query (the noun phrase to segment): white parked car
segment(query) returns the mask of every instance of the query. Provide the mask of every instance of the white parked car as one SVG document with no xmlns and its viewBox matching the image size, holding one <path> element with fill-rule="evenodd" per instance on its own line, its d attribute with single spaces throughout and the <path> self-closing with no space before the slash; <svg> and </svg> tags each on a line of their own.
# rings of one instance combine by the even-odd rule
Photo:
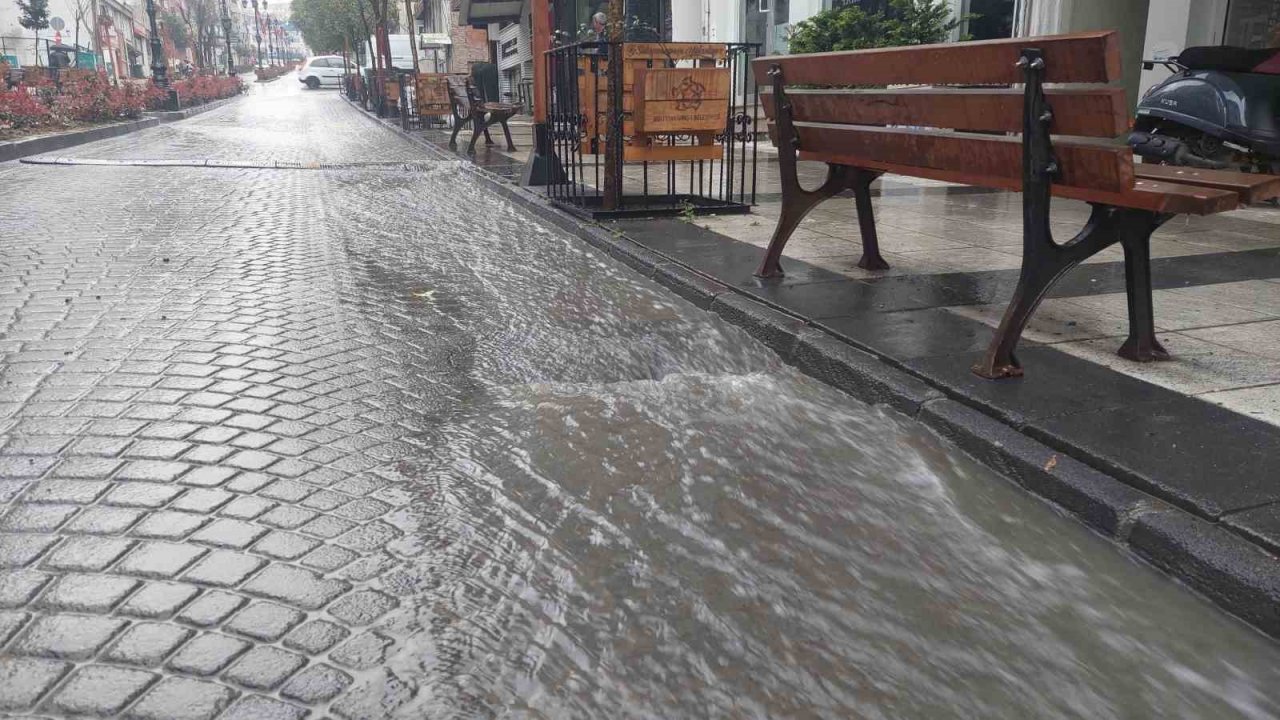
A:
<svg viewBox="0 0 1280 720">
<path fill-rule="evenodd" d="M 343 73 L 343 57 L 335 55 L 329 56 L 319 56 L 308 59 L 298 72 L 299 81 L 311 89 L 316 89 L 322 86 L 339 86 Z"/>
</svg>

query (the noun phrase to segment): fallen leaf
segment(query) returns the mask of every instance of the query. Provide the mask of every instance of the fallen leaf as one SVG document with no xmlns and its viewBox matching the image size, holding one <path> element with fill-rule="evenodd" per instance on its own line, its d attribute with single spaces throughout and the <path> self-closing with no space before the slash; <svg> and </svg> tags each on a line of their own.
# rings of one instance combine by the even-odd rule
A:
<svg viewBox="0 0 1280 720">
<path fill-rule="evenodd" d="M 1044 468 L 1045 472 L 1053 470 L 1057 466 L 1058 462 L 1058 456 L 1055 454 L 1050 457 Z"/>
</svg>

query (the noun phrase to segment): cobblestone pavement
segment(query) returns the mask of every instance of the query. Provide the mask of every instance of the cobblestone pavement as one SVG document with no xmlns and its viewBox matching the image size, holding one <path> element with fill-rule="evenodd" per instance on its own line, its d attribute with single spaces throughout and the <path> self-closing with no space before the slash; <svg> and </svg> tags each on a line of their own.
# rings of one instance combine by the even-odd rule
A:
<svg viewBox="0 0 1280 720">
<path fill-rule="evenodd" d="M 412 376 L 429 350 L 397 356 L 378 349 L 394 329 L 366 323 L 362 309 L 405 300 L 369 292 L 362 267 L 345 268 L 340 247 L 324 242 L 326 207 L 343 199 L 318 172 L 115 167 L 1 165 L 0 354 L 0 713 L 187 718 L 296 718 L 328 708 L 341 717 L 375 717 L 357 692 L 361 675 L 381 662 L 389 631 L 369 629 L 399 602 L 370 584 L 413 547 L 405 541 L 408 495 L 396 485 L 396 460 L 413 451 L 415 398 L 396 382 Z M 360 118 L 331 95 L 271 87 L 198 119 L 59 153 L 63 156 L 104 159 L 228 159 L 257 162 L 423 160 L 411 147 Z M 58 210 L 30 213 L 33 198 L 58 198 Z"/>
</svg>

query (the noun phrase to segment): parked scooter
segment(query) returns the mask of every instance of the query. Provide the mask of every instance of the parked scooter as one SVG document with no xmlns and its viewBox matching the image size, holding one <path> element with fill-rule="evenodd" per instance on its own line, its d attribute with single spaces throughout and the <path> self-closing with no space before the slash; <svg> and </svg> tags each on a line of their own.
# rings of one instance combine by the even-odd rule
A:
<svg viewBox="0 0 1280 720">
<path fill-rule="evenodd" d="M 1159 64 L 1171 69 L 1173 75 L 1147 92 L 1139 104 L 1129 144 L 1147 162 L 1215 169 L 1229 169 L 1267 173 L 1280 169 L 1280 48 L 1252 50 L 1238 47 L 1216 46 L 1187 48 L 1179 56 L 1161 61 L 1144 61 L 1144 70 Z"/>
</svg>

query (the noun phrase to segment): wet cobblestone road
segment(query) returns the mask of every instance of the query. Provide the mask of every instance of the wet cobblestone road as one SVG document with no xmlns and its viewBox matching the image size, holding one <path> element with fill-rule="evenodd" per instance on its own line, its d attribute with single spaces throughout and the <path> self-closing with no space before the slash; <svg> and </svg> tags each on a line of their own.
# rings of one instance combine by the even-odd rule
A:
<svg viewBox="0 0 1280 720">
<path fill-rule="evenodd" d="M 324 218 L 341 199 L 316 172 L 95 166 L 49 167 L 1 164 L 0 329 L 0 508 L 0 712 L 108 716 L 124 710 L 139 718 L 294 718 L 331 705 L 343 717 L 368 716 L 348 691 L 362 672 L 381 663 L 388 636 L 368 629 L 399 602 L 369 585 L 402 555 L 412 555 L 402 510 L 410 498 L 396 486 L 396 460 L 414 451 L 414 399 L 398 384 L 427 369 L 422 358 L 379 351 L 385 329 L 360 323 L 350 308 L 396 302 L 364 291 L 362 271 L 337 261 L 341 248 L 325 243 Z M 106 160 L 232 160 L 244 163 L 422 160 L 408 145 L 357 117 L 328 93 L 305 97 L 275 88 L 192 121 L 66 151 L 59 155 Z M 49 212 L 30 212 L 36 198 L 57 199 Z"/>
<path fill-rule="evenodd" d="M 906 418 L 863 405 L 794 373 L 744 334 L 489 196 L 455 161 L 431 156 L 361 116 L 330 92 L 301 92 L 288 78 L 193 120 L 57 153 L 69 164 L 0 166 L 0 716 L 169 718 L 706 717 L 1273 717 L 1280 664 L 1276 647 L 1007 485 Z M 274 169 L 277 162 L 344 166 L 314 170 Z"/>
</svg>

